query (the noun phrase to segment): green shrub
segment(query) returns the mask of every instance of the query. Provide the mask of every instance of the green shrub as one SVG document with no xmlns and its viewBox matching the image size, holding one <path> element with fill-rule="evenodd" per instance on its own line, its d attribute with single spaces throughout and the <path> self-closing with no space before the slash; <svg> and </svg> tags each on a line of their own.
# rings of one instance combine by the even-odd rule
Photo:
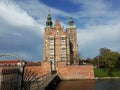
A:
<svg viewBox="0 0 120 90">
<path fill-rule="evenodd" d="M 108 76 L 108 72 L 104 71 L 105 70 L 98 68 L 96 68 L 94 69 L 95 77 L 107 77 Z"/>
<path fill-rule="evenodd" d="M 120 71 L 116 71 L 118 72 L 111 72 L 113 77 L 120 77 Z"/>
<path fill-rule="evenodd" d="M 120 70 L 116 69 L 111 69 L 105 68 L 103 69 L 99 68 L 95 68 L 94 71 L 95 77 L 120 77 Z"/>
</svg>

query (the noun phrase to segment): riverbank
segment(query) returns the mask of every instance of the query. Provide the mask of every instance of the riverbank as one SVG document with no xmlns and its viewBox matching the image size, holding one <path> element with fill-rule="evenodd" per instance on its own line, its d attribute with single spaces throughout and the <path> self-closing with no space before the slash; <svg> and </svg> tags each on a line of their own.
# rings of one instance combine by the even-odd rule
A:
<svg viewBox="0 0 120 90">
<path fill-rule="evenodd" d="M 112 80 L 116 79 L 120 79 L 120 77 L 96 77 L 93 79 L 114 79 Z"/>
<path fill-rule="evenodd" d="M 86 80 L 99 80 L 102 79 L 100 80 L 104 79 L 108 80 L 106 79 L 111 80 L 109 79 L 113 80 L 116 79 L 120 79 L 120 77 L 95 77 L 91 79 L 80 79 L 82 78 L 78 79 L 72 79 L 74 78 L 70 79 L 63 79 L 60 81 L 73 81 Z"/>
</svg>

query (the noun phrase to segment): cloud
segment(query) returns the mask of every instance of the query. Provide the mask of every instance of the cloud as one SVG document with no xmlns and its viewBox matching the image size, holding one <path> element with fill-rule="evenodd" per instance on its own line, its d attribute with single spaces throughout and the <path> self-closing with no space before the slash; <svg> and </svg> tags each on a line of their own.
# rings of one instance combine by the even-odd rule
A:
<svg viewBox="0 0 120 90">
<path fill-rule="evenodd" d="M 94 57 L 94 56 L 99 54 L 99 49 L 103 47 L 105 47 L 109 48 L 114 51 L 118 51 L 120 52 L 119 46 L 120 44 L 119 36 L 120 30 L 119 31 L 120 25 L 110 26 L 112 25 L 108 26 L 108 25 L 106 26 L 95 26 L 86 28 L 83 30 L 79 30 L 78 33 L 79 49 L 81 54 L 85 56 L 82 57 Z"/>
<path fill-rule="evenodd" d="M 7 21 L 9 24 L 14 25 L 18 25 L 16 26 L 20 25 L 22 26 L 26 25 L 24 26 L 28 25 L 28 26 L 32 25 L 32 27 L 34 23 L 35 23 L 33 19 L 29 16 L 28 15 L 25 11 L 21 10 L 15 3 L 11 2 L 9 2 L 5 0 L 5 2 L 3 1 L 0 2 L 0 17 Z M 25 22 L 26 19 L 26 24 Z"/>
<path fill-rule="evenodd" d="M 67 16 L 66 17 L 70 16 L 70 14 L 66 12 L 60 10 L 46 5 L 44 3 L 43 4 L 41 0 L 25 0 L 24 2 L 20 0 L 18 0 L 14 2 L 17 2 L 18 6 L 19 4 L 21 8 L 27 11 L 30 15 L 36 19 L 40 19 L 41 21 L 41 18 L 43 22 L 47 21 L 46 20 L 46 18 L 48 14 L 49 8 L 50 10 L 51 15 L 52 13 L 52 17 L 56 18 L 58 16 L 65 16 L 63 17 Z M 41 22 L 39 23 L 46 24 L 44 23 Z"/>
<path fill-rule="evenodd" d="M 119 18 L 120 13 L 119 9 L 113 10 L 111 9 L 112 5 L 112 3 L 104 0 L 70 0 L 70 1 L 79 5 L 81 5 L 82 6 L 78 8 L 81 10 L 75 13 L 70 13 L 60 10 L 51 7 L 44 4 L 39 0 L 1 0 L 0 3 L 0 49 L 0 53 L 6 53 L 6 52 L 18 54 L 31 60 L 37 60 L 42 59 L 43 55 L 43 36 L 46 19 L 48 12 L 49 8 L 51 10 L 51 14 L 54 22 L 56 18 L 60 19 L 61 25 L 63 25 L 66 27 L 67 22 L 67 17 L 72 16 L 75 22 L 77 27 L 78 37 L 79 51 L 82 55 L 84 57 L 93 57 L 99 54 L 98 50 L 103 47 L 107 47 L 113 50 L 118 51 L 120 52 L 120 47 L 119 49 L 120 42 L 119 38 L 120 28 L 120 16 Z M 75 7 L 73 7 L 74 11 Z"/>
<path fill-rule="evenodd" d="M 25 2 L 19 1 L 18 3 L 18 0 L 17 1 L 11 0 L 12 1 L 6 0 L 1 0 L 0 3 L 0 42 L 0 53 L 11 53 L 21 55 L 21 56 L 26 58 L 29 60 L 33 60 L 37 61 L 38 60 L 42 60 L 43 54 L 43 36 L 46 18 L 47 14 L 48 16 L 48 11 L 49 7 L 44 5 L 44 4 L 39 3 L 37 0 L 35 1 L 31 1 L 33 0 L 28 1 L 26 0 Z M 63 15 L 68 15 L 64 12 L 60 11 L 53 8 L 51 9 L 52 13 L 54 13 L 53 16 L 59 15 L 60 13 Z M 47 12 L 42 13 L 40 12 L 45 11 Z M 64 24 L 63 22 L 60 23 Z M 54 19 L 53 19 L 54 21 L 56 20 Z"/>
<path fill-rule="evenodd" d="M 34 20 L 34 18 L 33 18 L 27 14 L 27 12 L 19 7 L 15 2 L 6 0 L 1 0 L 0 3 L 0 42 L 0 53 L 10 53 L 19 54 L 26 57 L 31 60 L 42 59 L 42 53 L 43 49 L 39 47 L 44 45 L 42 45 L 43 39 L 43 33 L 44 25 L 41 25 Z M 41 40 L 41 44 L 40 42 Z M 38 54 L 39 52 L 39 56 Z"/>
<path fill-rule="evenodd" d="M 77 13 L 81 15 L 80 17 L 84 17 L 86 16 L 89 17 L 87 16 L 93 17 L 98 16 L 96 17 L 106 14 L 106 11 L 110 9 L 109 8 L 111 5 L 112 4 L 104 0 L 71 0 L 71 2 L 78 4 L 80 4 L 82 9 L 81 10 L 81 11 Z"/>
<path fill-rule="evenodd" d="M 79 12 L 77 12 L 75 18 L 77 18 L 78 21 L 79 19 L 79 24 L 84 24 L 84 27 L 79 27 L 78 32 L 78 36 L 79 50 L 81 53 L 83 57 L 94 57 L 94 56 L 99 54 L 99 49 L 103 47 L 106 47 L 112 49 L 113 51 L 117 51 L 120 52 L 120 47 L 119 49 L 120 42 L 119 38 L 120 28 L 120 19 L 119 14 L 120 16 L 120 11 L 118 10 L 111 10 L 112 3 L 108 2 L 106 2 L 103 0 L 90 0 L 92 1 L 84 0 L 78 0 L 76 1 L 72 1 L 75 3 L 82 3 L 83 7 L 82 6 L 83 10 Z"/>
</svg>

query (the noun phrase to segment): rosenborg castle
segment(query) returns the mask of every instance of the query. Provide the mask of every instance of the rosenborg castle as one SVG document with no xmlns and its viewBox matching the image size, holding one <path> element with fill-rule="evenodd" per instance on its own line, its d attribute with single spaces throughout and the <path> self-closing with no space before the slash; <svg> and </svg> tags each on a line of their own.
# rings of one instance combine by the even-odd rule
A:
<svg viewBox="0 0 120 90">
<path fill-rule="evenodd" d="M 76 25 L 75 25 L 73 20 L 71 16 L 69 19 L 68 24 L 66 30 L 61 26 L 63 25 L 61 25 L 59 20 L 56 20 L 54 26 L 53 24 L 51 14 L 49 13 L 47 18 L 46 25 L 44 33 L 44 61 L 53 61 L 51 62 L 55 63 L 59 61 L 63 61 L 67 63 L 65 64 L 78 64 L 78 49 L 77 36 Z"/>
</svg>

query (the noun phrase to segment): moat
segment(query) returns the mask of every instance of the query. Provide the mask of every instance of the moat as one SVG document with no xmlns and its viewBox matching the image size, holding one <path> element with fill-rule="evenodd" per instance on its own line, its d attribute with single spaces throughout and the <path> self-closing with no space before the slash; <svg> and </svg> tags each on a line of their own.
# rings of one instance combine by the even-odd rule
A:
<svg viewBox="0 0 120 90">
<path fill-rule="evenodd" d="M 56 90 L 120 90 L 120 79 L 116 80 L 86 80 L 72 81 L 61 81 L 57 86 Z"/>
</svg>

